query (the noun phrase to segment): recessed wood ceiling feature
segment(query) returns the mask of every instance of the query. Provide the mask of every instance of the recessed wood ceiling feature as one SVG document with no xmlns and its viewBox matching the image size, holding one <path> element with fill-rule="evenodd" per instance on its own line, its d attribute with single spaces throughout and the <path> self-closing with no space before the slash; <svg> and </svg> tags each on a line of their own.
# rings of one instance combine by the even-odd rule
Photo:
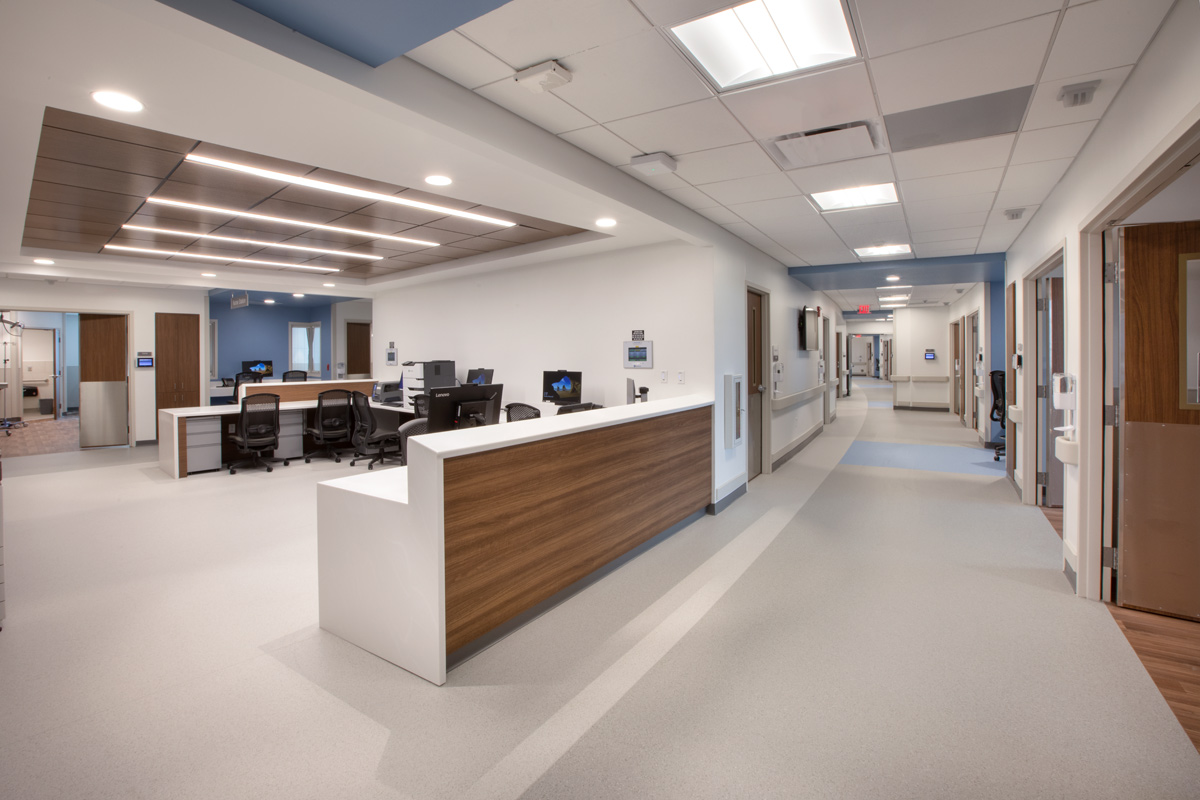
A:
<svg viewBox="0 0 1200 800">
<path fill-rule="evenodd" d="M 101 254 L 109 244 L 178 253 L 178 257 L 119 250 L 121 257 L 141 257 L 194 269 L 248 258 L 274 262 L 283 266 L 238 263 L 239 267 L 270 270 L 325 266 L 359 278 L 375 278 L 545 239 L 576 234 L 583 230 L 431 193 L 67 111 L 46 108 L 25 222 L 23 247 Z M 266 177 L 185 160 L 189 153 L 253 167 L 508 220 L 518 224 L 507 228 L 439 212 L 308 187 Z M 358 234 L 250 218 L 239 211 L 364 231 Z M 203 238 L 202 234 L 339 251 L 320 253 L 256 244 Z M 224 209 L 210 211 L 146 202 L 152 197 Z M 190 235 L 158 233 L 124 228 L 125 224 L 183 232 Z M 382 236 L 399 236 L 437 243 L 430 246 L 393 241 Z M 217 260 L 189 258 L 185 255 L 215 256 Z M 355 255 L 379 256 L 369 262 Z"/>
</svg>

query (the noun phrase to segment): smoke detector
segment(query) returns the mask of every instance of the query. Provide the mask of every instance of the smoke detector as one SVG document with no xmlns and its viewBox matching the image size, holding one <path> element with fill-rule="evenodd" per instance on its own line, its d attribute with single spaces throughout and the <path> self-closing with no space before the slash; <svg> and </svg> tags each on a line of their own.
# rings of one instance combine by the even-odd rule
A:
<svg viewBox="0 0 1200 800">
<path fill-rule="evenodd" d="M 665 152 L 655 152 L 657 153 L 639 155 L 632 158 L 630 162 L 630 167 L 641 174 L 649 176 L 666 174 L 675 172 L 677 168 L 677 161 Z"/>
<path fill-rule="evenodd" d="M 1086 105 L 1092 102 L 1095 92 L 1101 81 L 1095 80 L 1082 83 L 1069 85 L 1062 87 L 1056 98 L 1063 103 L 1064 107 L 1071 108 Z"/>
<path fill-rule="evenodd" d="M 532 93 L 541 93 L 558 88 L 570 82 L 572 78 L 571 73 L 556 61 L 552 60 L 519 71 L 514 76 L 515 81 Z"/>
</svg>

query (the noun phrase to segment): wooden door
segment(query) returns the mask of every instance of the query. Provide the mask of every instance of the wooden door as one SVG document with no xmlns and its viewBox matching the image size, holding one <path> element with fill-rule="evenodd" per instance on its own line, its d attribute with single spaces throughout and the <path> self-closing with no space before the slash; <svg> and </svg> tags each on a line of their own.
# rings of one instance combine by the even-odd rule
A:
<svg viewBox="0 0 1200 800">
<path fill-rule="evenodd" d="M 156 335 L 155 342 L 156 361 L 155 366 L 156 398 L 156 409 L 191 407 L 200 405 L 200 343 L 199 314 L 186 314 L 158 313 L 155 318 Z"/>
<path fill-rule="evenodd" d="M 80 447 L 127 445 L 129 440 L 126 315 L 79 314 L 80 357 Z"/>
<path fill-rule="evenodd" d="M 762 367 L 763 357 L 762 323 L 763 317 L 763 296 L 752 291 L 747 291 L 747 382 L 749 425 L 748 468 L 748 481 L 762 473 L 762 455 L 763 451 L 762 430 L 762 411 L 764 399 L 763 395 L 765 387 Z"/>
<path fill-rule="evenodd" d="M 346 322 L 346 377 L 371 376 L 371 355 L 370 351 L 371 331 L 371 323 L 355 322 Z"/>
<path fill-rule="evenodd" d="M 1005 385 L 1006 423 L 1004 432 L 1006 457 L 1006 473 L 1010 480 L 1015 480 L 1016 453 L 1017 449 L 1016 423 L 1007 417 L 1007 407 L 1016 404 L 1016 372 L 1013 363 L 1013 358 L 1016 353 L 1016 315 L 1015 296 L 1016 286 L 1015 282 L 1007 285 L 1005 296 L 1005 328 L 1006 342 Z"/>
<path fill-rule="evenodd" d="M 951 395 L 951 412 L 961 417 L 960 368 L 961 357 L 960 340 L 960 322 L 952 322 L 949 326 L 949 334 L 951 345 L 950 381 Z"/>
<path fill-rule="evenodd" d="M 1186 366 L 1180 345 L 1191 335 L 1200 337 L 1200 320 L 1185 318 L 1180 309 L 1188 262 L 1200 262 L 1200 221 L 1130 227 L 1124 232 L 1122 282 L 1124 297 L 1124 392 L 1120 400 L 1122 456 L 1120 464 L 1117 601 L 1119 605 L 1200 620 L 1200 492 L 1195 491 L 1200 470 L 1200 404 L 1189 403 L 1180 381 Z"/>
<path fill-rule="evenodd" d="M 843 386 L 843 376 L 842 355 L 843 349 L 842 332 L 836 332 L 836 358 L 834 366 L 834 370 L 836 374 L 837 386 L 837 397 L 842 397 L 844 393 Z"/>
</svg>

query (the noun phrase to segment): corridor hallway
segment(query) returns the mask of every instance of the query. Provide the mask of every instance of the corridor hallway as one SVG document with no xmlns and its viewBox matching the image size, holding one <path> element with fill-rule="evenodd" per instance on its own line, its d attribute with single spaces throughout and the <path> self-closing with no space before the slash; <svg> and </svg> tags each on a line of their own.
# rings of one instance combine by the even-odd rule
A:
<svg viewBox="0 0 1200 800">
<path fill-rule="evenodd" d="M 232 477 L 220 472 L 170 482 L 138 447 L 124 463 L 86 453 L 33 456 L 5 464 L 4 501 L 9 615 L 0 638 L 0 767 L 5 795 L 21 799 L 91 797 L 282 798 L 1088 798 L 1195 798 L 1200 790 L 1200 758 L 1103 605 L 1075 598 L 1062 572 L 1061 541 L 1035 507 L 1021 506 L 1002 472 L 950 414 L 891 410 L 889 387 L 856 379 L 853 396 L 838 401 L 837 419 L 798 456 L 749 484 L 748 492 L 719 515 L 701 518 L 450 673 L 448 684 L 437 688 L 317 628 L 315 483 L 349 473 L 332 461 Z"/>
</svg>

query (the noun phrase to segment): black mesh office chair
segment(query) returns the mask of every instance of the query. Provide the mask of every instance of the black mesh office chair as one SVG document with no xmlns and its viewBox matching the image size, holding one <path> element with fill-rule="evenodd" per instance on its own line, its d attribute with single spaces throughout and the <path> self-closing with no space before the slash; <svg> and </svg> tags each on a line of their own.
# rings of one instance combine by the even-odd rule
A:
<svg viewBox="0 0 1200 800">
<path fill-rule="evenodd" d="M 303 382 L 307 380 L 308 375 L 306 371 L 300 370 L 289 370 L 282 373 L 282 382 Z"/>
<path fill-rule="evenodd" d="M 368 397 L 360 392 L 353 392 L 351 400 L 354 416 L 354 422 L 351 434 L 351 442 L 355 448 L 356 456 L 351 462 L 351 466 L 369 457 L 368 469 L 372 469 L 376 463 L 381 463 L 388 459 L 398 459 L 400 455 L 399 447 L 400 441 L 397 429 L 380 425 L 371 410 Z"/>
<path fill-rule="evenodd" d="M 429 396 L 425 394 L 418 394 L 413 397 L 414 414 L 416 418 L 426 418 L 428 415 Z"/>
<path fill-rule="evenodd" d="M 1001 428 L 1000 439 L 1006 439 L 1006 418 L 1007 414 L 1006 395 L 1006 373 L 1002 370 L 994 370 L 989 373 L 993 400 L 990 412 L 990 419 L 1000 423 Z M 1002 456 L 1006 455 L 1006 443 L 1002 442 L 996 447 L 994 460 L 999 461 Z"/>
<path fill-rule="evenodd" d="M 234 386 L 231 403 L 236 405 L 238 401 L 239 390 L 241 385 L 251 383 L 261 383 L 263 376 L 259 373 L 246 371 L 235 374 Z"/>
<path fill-rule="evenodd" d="M 525 403 L 516 402 L 505 405 L 506 421 L 509 422 L 540 418 L 541 414 L 540 409 Z"/>
<path fill-rule="evenodd" d="M 288 459 L 263 457 L 263 452 L 276 450 L 279 443 L 279 395 L 265 393 L 257 393 L 245 397 L 241 403 L 241 407 L 234 433 L 230 435 L 230 439 L 237 447 L 239 453 L 250 455 L 249 459 L 230 465 L 229 474 L 236 474 L 237 469 L 244 466 L 259 467 L 265 466 L 268 472 L 273 471 L 272 463 L 282 462 L 285 467 L 289 464 Z"/>
<path fill-rule="evenodd" d="M 311 458 L 315 456 L 331 458 L 340 464 L 340 456 L 334 447 L 339 444 L 349 443 L 353 421 L 350 391 L 335 389 L 321 392 L 318 396 L 318 402 L 313 425 L 306 427 L 306 433 L 318 444 L 318 449 L 304 455 L 304 463 L 310 463 Z"/>
<path fill-rule="evenodd" d="M 427 418 L 417 418 L 407 422 L 400 426 L 397 432 L 399 436 L 400 452 L 400 460 L 402 464 L 408 465 L 408 439 L 412 436 L 422 435 L 429 432 L 429 422 Z"/>
</svg>

